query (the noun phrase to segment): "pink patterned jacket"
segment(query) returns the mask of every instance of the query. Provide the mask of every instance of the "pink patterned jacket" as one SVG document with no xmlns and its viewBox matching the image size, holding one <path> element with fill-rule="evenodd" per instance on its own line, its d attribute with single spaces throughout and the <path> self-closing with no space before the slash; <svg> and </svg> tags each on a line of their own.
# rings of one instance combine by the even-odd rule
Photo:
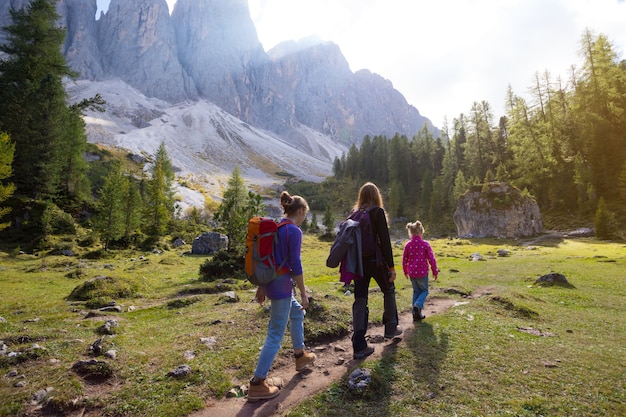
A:
<svg viewBox="0 0 626 417">
<path fill-rule="evenodd" d="M 404 275 L 414 279 L 428 276 L 428 266 L 430 265 L 433 275 L 438 275 L 438 270 L 435 258 L 430 244 L 418 235 L 413 235 L 411 239 L 406 244 L 404 248 L 402 262 Z"/>
</svg>

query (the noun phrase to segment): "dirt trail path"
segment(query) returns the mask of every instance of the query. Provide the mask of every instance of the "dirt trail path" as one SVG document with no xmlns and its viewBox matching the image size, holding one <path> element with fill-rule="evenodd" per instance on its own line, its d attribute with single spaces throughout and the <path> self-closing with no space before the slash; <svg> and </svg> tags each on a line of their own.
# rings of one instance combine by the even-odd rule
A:
<svg viewBox="0 0 626 417">
<path fill-rule="evenodd" d="M 246 398 L 229 398 L 207 403 L 206 408 L 190 415 L 190 417 L 264 417 L 277 416 L 298 404 L 305 399 L 323 390 L 357 367 L 363 360 L 353 360 L 350 334 L 346 337 L 326 344 L 307 346 L 318 355 L 315 363 L 310 370 L 300 373 L 296 373 L 293 358 L 283 352 L 279 352 L 269 376 L 269 381 L 281 388 L 280 394 L 274 399 L 255 402 L 247 402 Z M 389 341 L 382 337 L 383 325 L 371 325 L 368 331 L 369 343 L 376 348 L 375 352 L 364 361 L 380 358 L 395 345 L 403 344 L 413 330 L 414 325 L 410 311 L 400 314 L 400 325 L 405 332 L 402 336 Z M 445 311 L 454 306 L 457 300 L 432 296 L 427 301 L 423 312 L 428 317 Z M 482 288 L 472 292 L 472 298 L 477 298 L 489 292 L 489 288 Z"/>
</svg>

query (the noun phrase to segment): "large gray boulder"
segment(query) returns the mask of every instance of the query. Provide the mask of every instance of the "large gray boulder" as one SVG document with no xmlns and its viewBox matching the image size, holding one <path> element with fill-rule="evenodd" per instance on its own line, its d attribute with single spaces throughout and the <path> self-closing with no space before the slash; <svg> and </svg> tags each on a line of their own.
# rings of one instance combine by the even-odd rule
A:
<svg viewBox="0 0 626 417">
<path fill-rule="evenodd" d="M 215 253 L 221 250 L 227 249 L 228 245 L 228 236 L 215 232 L 207 232 L 195 238 L 192 244 L 192 254 L 203 255 L 210 255 Z"/>
<path fill-rule="evenodd" d="M 510 238 L 533 236 L 541 233 L 543 229 L 542 219 L 537 203 L 531 196 L 525 195 L 517 188 L 509 184 L 501 182 L 493 182 L 477 186 L 469 190 L 459 198 L 457 208 L 454 214 L 454 220 L 457 230 L 457 236 L 464 238 L 481 238 L 485 237 Z"/>
</svg>

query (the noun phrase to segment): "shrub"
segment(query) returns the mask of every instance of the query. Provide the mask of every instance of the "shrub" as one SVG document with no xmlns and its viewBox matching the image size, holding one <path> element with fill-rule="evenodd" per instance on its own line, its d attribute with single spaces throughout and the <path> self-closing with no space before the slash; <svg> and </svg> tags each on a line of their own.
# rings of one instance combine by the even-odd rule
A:
<svg viewBox="0 0 626 417">
<path fill-rule="evenodd" d="M 139 288 L 138 284 L 126 279 L 117 278 L 106 276 L 98 276 L 74 288 L 68 298 L 69 300 L 78 301 L 83 301 L 96 300 L 104 298 L 129 298 L 137 295 Z"/>
<path fill-rule="evenodd" d="M 242 256 L 238 252 L 232 251 L 220 251 L 200 266 L 200 271 L 201 280 L 206 281 L 213 281 L 222 278 L 244 278 L 244 262 Z"/>
</svg>

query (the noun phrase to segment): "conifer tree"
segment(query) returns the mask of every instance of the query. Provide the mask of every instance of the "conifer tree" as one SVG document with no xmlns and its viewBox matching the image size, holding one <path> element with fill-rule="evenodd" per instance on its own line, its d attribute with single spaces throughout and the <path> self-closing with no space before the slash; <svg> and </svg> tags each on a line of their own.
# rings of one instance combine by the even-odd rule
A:
<svg viewBox="0 0 626 417">
<path fill-rule="evenodd" d="M 127 183 L 123 185 L 123 189 L 127 191 L 122 205 L 122 209 L 124 216 L 123 222 L 124 226 L 123 236 L 126 240 L 128 242 L 133 234 L 138 231 L 141 225 L 141 220 L 142 200 L 138 185 L 135 182 L 130 176 L 125 176 L 123 180 Z"/>
<path fill-rule="evenodd" d="M 236 165 L 228 182 L 228 187 L 224 193 L 222 201 L 213 218 L 219 223 L 219 230 L 228 236 L 228 251 L 238 252 L 242 251 L 245 246 L 245 240 L 247 232 L 247 223 L 250 217 L 261 214 L 265 210 L 261 196 L 251 191 L 247 191 L 240 170 Z"/>
<path fill-rule="evenodd" d="M 164 144 L 162 142 L 157 151 L 154 162 L 151 168 L 151 177 L 148 181 L 146 189 L 147 193 L 146 198 L 146 228 L 149 235 L 155 237 L 162 235 L 166 232 L 170 220 L 174 213 L 174 199 L 172 189 L 174 178 L 174 173 L 173 168 Z"/>
<path fill-rule="evenodd" d="M 4 202 L 10 197 L 11 197 L 15 189 L 14 183 L 4 183 L 2 182 L 11 176 L 12 168 L 12 164 L 14 153 L 14 145 L 10 140 L 9 136 L 5 133 L 0 133 L 0 203 Z M 8 207 L 0 207 L 0 222 L 4 216 L 10 213 L 11 209 Z M 0 230 L 7 228 L 9 223 L 0 223 Z"/>
<path fill-rule="evenodd" d="M 7 42 L 0 46 L 0 50 L 6 54 L 0 61 L 0 129 L 9 134 L 15 144 L 15 154 L 13 164 L 13 177 L 18 193 L 34 197 L 50 197 L 54 196 L 61 181 L 61 169 L 62 145 L 67 138 L 67 122 L 72 116 L 66 101 L 66 95 L 62 81 L 64 77 L 74 75 L 66 63 L 61 51 L 66 31 L 57 25 L 58 16 L 55 7 L 55 0 L 34 0 L 22 10 L 10 10 L 13 23 L 4 28 L 7 35 Z"/>
<path fill-rule="evenodd" d="M 324 214 L 323 220 L 323 224 L 326 230 L 325 233 L 327 235 L 332 235 L 334 232 L 335 222 L 333 214 L 330 205 L 327 205 Z"/>
<path fill-rule="evenodd" d="M 124 213 L 123 209 L 127 193 L 127 189 L 128 184 L 123 175 L 119 164 L 116 164 L 106 177 L 103 186 L 99 192 L 99 199 L 97 204 L 98 210 L 98 214 L 94 220 L 94 228 L 100 235 L 104 242 L 104 249 L 108 250 L 109 244 L 111 240 L 119 239 L 124 234 Z"/>
</svg>

